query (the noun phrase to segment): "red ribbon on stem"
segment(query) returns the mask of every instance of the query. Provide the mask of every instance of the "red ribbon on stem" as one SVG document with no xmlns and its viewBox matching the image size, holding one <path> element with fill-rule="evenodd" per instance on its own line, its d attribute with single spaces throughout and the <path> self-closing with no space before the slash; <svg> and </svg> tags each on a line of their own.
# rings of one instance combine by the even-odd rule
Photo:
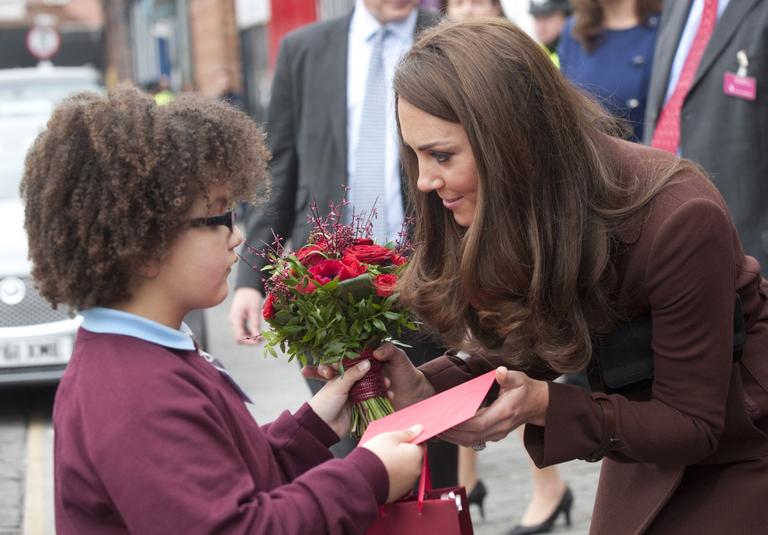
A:
<svg viewBox="0 0 768 535">
<path fill-rule="evenodd" d="M 381 372 L 383 364 L 374 358 L 372 350 L 366 349 L 361 352 L 357 358 L 353 359 L 346 359 L 342 361 L 344 368 L 348 369 L 362 361 L 368 359 L 371 366 L 366 374 L 351 387 L 349 394 L 349 400 L 353 403 L 359 403 L 368 399 L 383 397 L 387 397 L 383 376 Z"/>
</svg>

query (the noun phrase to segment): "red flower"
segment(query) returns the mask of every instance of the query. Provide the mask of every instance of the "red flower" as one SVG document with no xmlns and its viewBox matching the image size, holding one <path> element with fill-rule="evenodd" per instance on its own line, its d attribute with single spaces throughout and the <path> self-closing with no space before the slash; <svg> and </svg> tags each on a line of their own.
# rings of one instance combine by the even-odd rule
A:
<svg viewBox="0 0 768 535">
<path fill-rule="evenodd" d="M 340 277 L 345 268 L 342 261 L 333 259 L 324 259 L 308 270 L 314 279 L 322 285 L 326 284 L 332 280 Z"/>
<path fill-rule="evenodd" d="M 353 239 L 353 245 L 373 245 L 373 240 L 369 238 L 357 238 Z"/>
<path fill-rule="evenodd" d="M 300 293 L 305 294 L 310 294 L 314 292 L 317 286 L 315 285 L 309 277 L 304 277 L 303 280 L 298 283 L 294 288 Z"/>
<path fill-rule="evenodd" d="M 324 254 L 325 250 L 323 246 L 318 244 L 311 244 L 303 247 L 296 252 L 296 257 L 302 264 L 308 268 L 310 268 L 314 266 L 325 259 Z"/>
<path fill-rule="evenodd" d="M 394 291 L 395 286 L 397 282 L 397 276 L 393 274 L 380 274 L 375 277 L 374 281 L 374 285 L 376 289 L 376 295 L 380 297 L 389 297 Z"/>
<path fill-rule="evenodd" d="M 276 299 L 274 293 L 269 293 L 267 296 L 262 309 L 262 314 L 264 319 L 268 320 L 274 317 L 275 313 L 274 304 Z"/>
<path fill-rule="evenodd" d="M 386 247 L 375 245 L 353 245 L 346 250 L 344 256 L 356 258 L 358 261 L 369 264 L 386 265 L 392 262 L 394 252 Z"/>
<path fill-rule="evenodd" d="M 395 253 L 393 253 L 392 258 L 392 263 L 397 266 L 401 266 L 407 262 L 407 258 L 399 254 Z"/>
<path fill-rule="evenodd" d="M 345 269 L 341 276 L 341 280 L 345 280 L 350 278 L 354 278 L 363 274 L 367 271 L 365 266 L 356 259 L 352 257 L 345 256 L 342 260 L 342 262 L 344 265 Z"/>
</svg>

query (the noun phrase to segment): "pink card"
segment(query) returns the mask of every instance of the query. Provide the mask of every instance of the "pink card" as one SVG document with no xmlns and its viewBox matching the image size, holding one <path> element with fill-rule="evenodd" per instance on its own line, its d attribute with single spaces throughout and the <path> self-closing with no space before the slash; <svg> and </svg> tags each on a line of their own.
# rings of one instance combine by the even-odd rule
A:
<svg viewBox="0 0 768 535">
<path fill-rule="evenodd" d="M 411 442 L 419 444 L 465 421 L 474 416 L 495 380 L 495 371 L 490 371 L 471 380 L 394 413 L 371 423 L 360 440 L 360 444 L 364 444 L 368 440 L 383 432 L 406 429 L 413 425 L 420 424 L 424 426 L 423 431 Z"/>
<path fill-rule="evenodd" d="M 743 76 L 730 72 L 726 72 L 724 76 L 723 85 L 723 92 L 727 95 L 746 100 L 752 101 L 756 100 L 757 84 L 755 77 Z"/>
</svg>

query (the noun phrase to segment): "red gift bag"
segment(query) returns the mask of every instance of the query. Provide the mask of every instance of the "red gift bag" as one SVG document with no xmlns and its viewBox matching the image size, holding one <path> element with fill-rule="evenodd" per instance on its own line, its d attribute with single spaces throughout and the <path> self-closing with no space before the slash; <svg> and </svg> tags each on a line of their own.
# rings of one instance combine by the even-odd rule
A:
<svg viewBox="0 0 768 535">
<path fill-rule="evenodd" d="M 447 535 L 474 535 L 465 487 L 432 488 L 427 458 L 425 453 L 417 496 L 410 496 L 392 503 L 381 506 L 379 515 L 367 531 L 365 535 L 428 535 L 432 534 Z"/>
</svg>

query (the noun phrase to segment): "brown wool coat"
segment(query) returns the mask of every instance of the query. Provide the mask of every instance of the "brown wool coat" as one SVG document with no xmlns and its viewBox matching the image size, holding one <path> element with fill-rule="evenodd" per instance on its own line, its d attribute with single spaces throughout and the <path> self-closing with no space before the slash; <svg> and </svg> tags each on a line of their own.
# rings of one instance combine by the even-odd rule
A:
<svg viewBox="0 0 768 535">
<path fill-rule="evenodd" d="M 686 172 L 653 200 L 647 216 L 627 223 L 617 237 L 625 246 L 613 260 L 617 270 L 618 310 L 629 317 L 651 314 L 654 379 L 650 388 L 633 396 L 590 394 L 574 386 L 550 382 L 546 427 L 526 426 L 525 445 L 538 467 L 594 456 L 613 438 L 603 461 L 591 527 L 592 534 L 679 534 L 768 533 L 768 282 L 761 277 L 758 262 L 744 254 L 725 204 L 708 179 L 698 172 Z M 439 392 L 501 364 L 494 358 L 445 356 L 420 367 Z M 622 173 L 643 178 L 672 158 L 667 153 L 623 142 L 611 142 L 608 149 L 622 164 Z M 741 295 L 748 337 L 740 363 L 732 363 L 734 293 Z M 614 431 L 604 421 L 604 415 L 613 413 Z"/>
</svg>

